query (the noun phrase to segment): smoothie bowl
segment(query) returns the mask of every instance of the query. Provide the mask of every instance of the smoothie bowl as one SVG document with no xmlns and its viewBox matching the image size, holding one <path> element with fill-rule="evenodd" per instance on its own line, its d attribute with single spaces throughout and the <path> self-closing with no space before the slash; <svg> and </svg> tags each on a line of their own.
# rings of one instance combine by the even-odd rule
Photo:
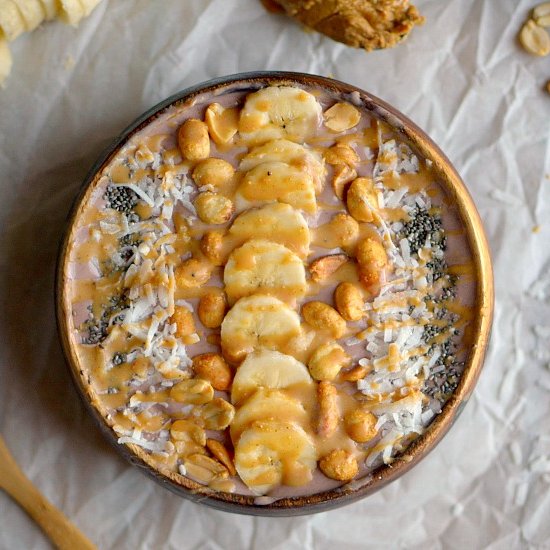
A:
<svg viewBox="0 0 550 550">
<path fill-rule="evenodd" d="M 122 134 L 92 169 L 74 206 L 60 254 L 57 281 L 57 317 L 63 347 L 77 388 L 106 436 L 127 459 L 177 494 L 227 511 L 265 515 L 285 515 L 326 510 L 364 497 L 410 469 L 441 440 L 470 396 L 482 366 L 492 318 L 493 298 L 491 261 L 481 222 L 466 188 L 448 160 L 419 128 L 384 102 L 351 86 L 321 77 L 292 73 L 254 73 L 225 78 L 183 91 L 144 115 Z"/>
</svg>

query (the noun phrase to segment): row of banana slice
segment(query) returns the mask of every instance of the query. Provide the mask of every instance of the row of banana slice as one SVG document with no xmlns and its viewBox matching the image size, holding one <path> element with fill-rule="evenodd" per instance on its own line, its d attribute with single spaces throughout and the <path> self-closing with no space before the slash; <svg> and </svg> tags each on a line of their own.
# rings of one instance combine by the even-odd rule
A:
<svg viewBox="0 0 550 550">
<path fill-rule="evenodd" d="M 32 31 L 45 21 L 57 18 L 66 23 L 76 26 L 83 18 L 88 16 L 101 0 L 0 0 L 0 85 L 11 72 L 12 59 L 8 44 L 23 33 Z"/>
<path fill-rule="evenodd" d="M 221 350 L 229 361 L 240 364 L 233 381 L 231 399 L 237 410 L 229 431 L 235 448 L 235 467 L 241 479 L 256 494 L 265 494 L 280 485 L 298 486 L 309 482 L 317 465 L 317 449 L 308 431 L 312 421 L 312 411 L 306 407 L 315 400 L 315 384 L 306 366 L 295 358 L 280 352 L 287 343 L 301 334 L 300 316 L 295 310 L 296 302 L 305 295 L 307 288 L 304 260 L 309 253 L 310 233 L 304 214 L 315 214 L 317 207 L 316 195 L 323 189 L 324 165 L 320 156 L 293 140 L 303 141 L 315 133 L 321 117 L 321 107 L 312 95 L 300 89 L 288 87 L 270 87 L 249 95 L 241 114 L 240 133 L 247 141 L 258 144 L 242 159 L 239 169 L 245 173 L 236 194 L 236 209 L 241 212 L 229 230 L 230 235 L 245 243 L 232 252 L 224 268 L 224 285 L 231 308 L 221 325 Z"/>
</svg>

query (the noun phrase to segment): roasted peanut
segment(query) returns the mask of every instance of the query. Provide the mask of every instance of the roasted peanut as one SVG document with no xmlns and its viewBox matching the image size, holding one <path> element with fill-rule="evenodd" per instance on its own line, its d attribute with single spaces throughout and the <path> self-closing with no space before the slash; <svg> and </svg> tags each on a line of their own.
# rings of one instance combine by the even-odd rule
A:
<svg viewBox="0 0 550 550">
<path fill-rule="evenodd" d="M 350 282 L 343 282 L 339 284 L 334 293 L 334 299 L 337 310 L 344 319 L 348 321 L 359 321 L 364 315 L 364 300 L 361 292 L 359 288 Z"/>
<path fill-rule="evenodd" d="M 532 17 L 536 24 L 542 27 L 550 27 L 550 2 L 544 2 L 537 5 L 533 10 Z"/>
<path fill-rule="evenodd" d="M 216 158 L 207 158 L 197 164 L 192 173 L 192 176 L 197 186 L 201 187 L 207 185 L 211 185 L 218 189 L 225 189 L 231 184 L 235 171 L 234 167 L 228 162 L 222 159 Z"/>
<path fill-rule="evenodd" d="M 358 472 L 358 466 L 356 458 L 349 452 L 343 449 L 335 449 L 325 456 L 319 461 L 319 466 L 322 472 L 329 478 L 341 481 L 348 481 L 354 478 Z"/>
<path fill-rule="evenodd" d="M 207 231 L 203 236 L 200 243 L 200 248 L 202 252 L 211 263 L 216 266 L 223 265 L 224 261 L 223 252 L 223 233 L 216 231 Z"/>
<path fill-rule="evenodd" d="M 196 329 L 193 314 L 186 307 L 180 306 L 176 306 L 173 314 L 170 319 L 170 323 L 176 323 L 176 330 L 175 335 L 183 340 L 183 342 L 188 344 L 191 343 L 189 337 L 196 333 Z"/>
<path fill-rule="evenodd" d="M 216 328 L 220 327 L 224 318 L 227 307 L 226 295 L 220 292 L 211 291 L 205 293 L 200 299 L 197 310 L 199 318 L 203 325 L 208 328 Z"/>
<path fill-rule="evenodd" d="M 184 420 L 178 420 L 173 423 L 170 429 L 170 435 L 172 440 L 177 441 L 190 441 L 202 446 L 206 446 L 206 434 L 203 428 L 190 420 L 182 419 Z"/>
<path fill-rule="evenodd" d="M 211 136 L 214 142 L 219 145 L 223 145 L 229 143 L 238 130 L 239 118 L 239 110 L 236 108 L 224 108 L 220 103 L 213 103 L 206 109 L 205 118 Z"/>
<path fill-rule="evenodd" d="M 388 263 L 386 252 L 382 244 L 371 238 L 367 238 L 359 242 L 356 253 L 359 266 L 359 277 L 362 284 L 369 290 L 378 285 L 381 277 L 381 273 L 386 267 Z"/>
<path fill-rule="evenodd" d="M 214 353 L 207 353 L 198 355 L 193 358 L 193 369 L 198 377 L 208 381 L 212 385 L 214 389 L 221 391 L 226 391 L 230 387 L 232 378 L 232 371 L 221 355 Z"/>
<path fill-rule="evenodd" d="M 177 455 L 181 458 L 184 458 L 190 455 L 195 454 L 202 454 L 206 455 L 207 453 L 205 446 L 197 443 L 191 440 L 184 440 L 180 441 L 174 441 L 174 443 Z"/>
<path fill-rule="evenodd" d="M 344 200 L 345 193 L 349 183 L 357 178 L 357 173 L 355 169 L 345 164 L 339 164 L 334 167 L 334 170 L 332 182 L 332 186 L 335 194 L 340 200 Z"/>
<path fill-rule="evenodd" d="M 349 258 L 344 254 L 334 254 L 315 259 L 309 266 L 311 277 L 314 282 L 321 282 L 329 277 L 338 270 L 341 266 L 347 262 Z"/>
<path fill-rule="evenodd" d="M 381 243 L 369 237 L 360 242 L 357 248 L 357 260 L 362 266 L 371 265 L 380 269 L 382 269 L 386 266 L 388 261 L 385 249 Z"/>
<path fill-rule="evenodd" d="M 190 258 L 186 260 L 176 269 L 175 274 L 176 286 L 183 288 L 196 288 L 205 284 L 211 278 L 212 268 L 206 263 L 194 258 Z"/>
<path fill-rule="evenodd" d="M 359 157 L 355 151 L 350 146 L 343 144 L 338 144 L 331 147 L 324 152 L 325 161 L 329 164 L 335 166 L 340 164 L 344 164 L 353 167 L 360 161 Z"/>
<path fill-rule="evenodd" d="M 204 223 L 217 225 L 225 223 L 229 221 L 234 211 L 234 205 L 230 199 L 220 194 L 207 191 L 209 192 L 200 193 L 196 198 L 194 203 L 199 217 Z"/>
<path fill-rule="evenodd" d="M 368 368 L 359 365 L 346 372 L 342 373 L 341 378 L 342 380 L 351 382 L 355 382 L 364 378 L 368 372 Z"/>
<path fill-rule="evenodd" d="M 339 373 L 341 369 L 348 365 L 350 361 L 350 357 L 345 352 L 343 348 L 335 342 L 331 342 L 323 344 L 316 349 L 312 355 L 308 363 L 308 368 L 312 377 L 316 380 L 326 380 L 330 381 L 334 380 Z"/>
<path fill-rule="evenodd" d="M 519 35 L 519 40 L 524 49 L 529 53 L 540 56 L 547 56 L 550 52 L 550 36 L 547 31 L 532 20 L 530 18 L 523 26 Z"/>
<path fill-rule="evenodd" d="M 368 411 L 358 408 L 346 414 L 344 421 L 346 431 L 350 438 L 357 442 L 362 443 L 369 441 L 375 437 L 377 433 L 376 427 L 377 419 L 375 415 Z"/>
<path fill-rule="evenodd" d="M 352 247 L 356 242 L 359 235 L 359 225 L 356 220 L 352 218 L 349 214 L 343 213 L 338 213 L 330 221 L 328 225 L 330 228 L 330 233 L 335 245 L 341 247 Z"/>
<path fill-rule="evenodd" d="M 348 103 L 341 102 L 335 104 L 324 112 L 324 116 L 325 126 L 334 132 L 342 132 L 352 128 L 358 124 L 361 118 L 361 114 L 357 108 Z"/>
<path fill-rule="evenodd" d="M 338 395 L 336 387 L 328 381 L 321 381 L 317 388 L 317 394 L 319 406 L 319 412 L 317 420 L 317 432 L 321 437 L 326 438 L 330 437 L 336 430 L 338 426 L 340 417 L 340 412 L 338 404 Z"/>
<path fill-rule="evenodd" d="M 233 461 L 228 451 L 224 445 L 220 442 L 211 438 L 206 441 L 206 446 L 215 458 L 226 467 L 232 477 L 236 475 L 235 465 L 234 467 Z"/>
<path fill-rule="evenodd" d="M 229 476 L 227 468 L 216 460 L 208 456 L 201 454 L 194 454 L 186 457 L 183 463 L 186 471 L 186 475 L 192 479 L 200 483 L 207 484 L 211 483 L 214 479 L 225 478 Z"/>
<path fill-rule="evenodd" d="M 204 405 L 199 411 L 199 418 L 205 422 L 205 428 L 213 430 L 222 430 L 228 427 L 235 415 L 235 407 L 222 398 L 214 398 L 211 402 Z"/>
<path fill-rule="evenodd" d="M 176 401 L 183 404 L 188 404 L 199 405 L 208 403 L 212 401 L 214 394 L 214 390 L 212 386 L 208 381 L 200 379 L 187 379 L 174 385 L 170 391 L 170 397 Z"/>
<path fill-rule="evenodd" d="M 178 145 L 184 159 L 195 161 L 206 159 L 210 153 L 210 142 L 207 125 L 202 121 L 195 119 L 188 119 L 178 128 Z"/>
<path fill-rule="evenodd" d="M 372 222 L 374 218 L 372 210 L 378 208 L 378 198 L 374 189 L 372 179 L 361 177 L 355 179 L 351 184 L 347 192 L 346 201 L 347 207 L 352 217 L 359 222 Z"/>
<path fill-rule="evenodd" d="M 320 330 L 328 331 L 335 339 L 342 337 L 346 331 L 346 322 L 334 308 L 323 302 L 317 301 L 312 301 L 302 305 L 302 314 L 306 322 L 314 328 Z"/>
</svg>

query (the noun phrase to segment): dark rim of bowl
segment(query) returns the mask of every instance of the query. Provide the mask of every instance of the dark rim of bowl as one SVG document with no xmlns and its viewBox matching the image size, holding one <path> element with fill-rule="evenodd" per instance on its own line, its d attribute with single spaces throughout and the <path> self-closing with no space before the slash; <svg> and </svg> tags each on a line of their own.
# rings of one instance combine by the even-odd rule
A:
<svg viewBox="0 0 550 550">
<path fill-rule="evenodd" d="M 451 427 L 469 399 L 480 373 L 489 339 L 494 305 L 493 276 L 489 248 L 481 220 L 466 186 L 448 159 L 434 142 L 410 120 L 384 101 L 354 86 L 328 78 L 303 73 L 260 71 L 239 74 L 214 79 L 178 92 L 151 108 L 129 125 L 103 152 L 87 174 L 67 218 L 65 232 L 60 245 L 56 272 L 55 295 L 57 327 L 67 365 L 79 394 L 105 437 L 126 460 L 176 494 L 224 511 L 251 515 L 280 516 L 298 515 L 324 511 L 354 502 L 378 490 L 408 471 L 431 451 Z M 213 491 L 182 476 L 155 468 L 148 454 L 135 445 L 121 445 L 117 443 L 118 437 L 95 405 L 89 379 L 80 365 L 69 332 L 69 309 L 66 269 L 72 234 L 88 196 L 102 170 L 117 152 L 132 136 L 173 105 L 180 104 L 199 94 L 210 93 L 241 81 L 243 86 L 233 89 L 247 91 L 270 85 L 314 85 L 334 94 L 359 94 L 362 108 L 389 124 L 396 132 L 425 158 L 431 159 L 442 186 L 450 198 L 455 201 L 470 244 L 476 275 L 476 314 L 472 324 L 474 334 L 472 348 L 457 388 L 425 431 L 390 465 L 381 466 L 363 478 L 337 488 L 308 496 L 285 498 L 263 505 L 255 504 L 256 497 Z"/>
</svg>

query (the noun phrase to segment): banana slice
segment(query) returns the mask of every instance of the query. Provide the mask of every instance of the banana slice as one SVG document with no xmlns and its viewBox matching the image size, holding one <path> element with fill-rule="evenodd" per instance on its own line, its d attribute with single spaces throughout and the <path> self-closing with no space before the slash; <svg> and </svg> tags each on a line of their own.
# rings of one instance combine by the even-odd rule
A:
<svg viewBox="0 0 550 550">
<path fill-rule="evenodd" d="M 237 217 L 229 230 L 229 234 L 235 239 L 237 245 L 254 238 L 259 239 L 266 239 L 284 245 L 302 258 L 306 258 L 309 254 L 310 234 L 308 224 L 300 212 L 294 209 L 288 204 L 276 202 L 244 212 Z"/>
<path fill-rule="evenodd" d="M 307 289 L 305 270 L 302 260 L 290 250 L 283 245 L 266 240 L 251 240 L 233 251 L 229 257 L 224 270 L 224 282 L 226 292 L 229 302 L 233 303 L 243 297 L 258 293 L 268 294 L 294 304 L 296 300 L 304 295 Z"/>
<path fill-rule="evenodd" d="M 25 22 L 19 9 L 13 0 L 0 0 L 0 39 L 4 38 L 8 41 L 12 41 L 25 31 Z"/>
<path fill-rule="evenodd" d="M 258 294 L 240 299 L 227 314 L 221 326 L 221 345 L 224 356 L 231 362 L 241 362 L 248 354 L 261 349 L 275 349 L 282 348 L 287 341 L 300 333 L 301 329 L 299 315 L 285 303 L 272 296 Z"/>
<path fill-rule="evenodd" d="M 0 39 L 0 87 L 11 71 L 12 63 L 12 59 L 10 50 L 8 44 L 6 40 Z"/>
<path fill-rule="evenodd" d="M 239 408 L 230 425 L 230 431 L 231 439 L 235 445 L 238 441 L 243 431 L 249 427 L 253 422 L 274 420 L 285 421 L 295 421 L 300 425 L 306 425 L 309 421 L 309 417 L 307 412 L 303 405 L 296 399 L 278 390 L 264 389 L 259 389 Z"/>
<path fill-rule="evenodd" d="M 248 171 L 265 162 L 282 162 L 301 169 L 309 173 L 312 177 L 316 191 L 319 193 L 322 189 L 325 172 L 323 157 L 315 151 L 304 146 L 285 139 L 278 139 L 256 147 L 241 160 L 239 168 L 242 172 Z"/>
<path fill-rule="evenodd" d="M 59 18 L 65 23 L 69 24 L 73 26 L 77 26 L 80 21 L 85 15 L 85 9 L 82 3 L 78 0 L 60 0 L 60 7 Z"/>
<path fill-rule="evenodd" d="M 259 388 L 278 389 L 284 389 L 299 384 L 306 384 L 313 385 L 313 381 L 305 365 L 291 356 L 283 354 L 277 351 L 263 350 L 249 354 L 239 367 L 235 375 L 232 386 L 231 399 L 233 404 L 238 404 Z"/>
<path fill-rule="evenodd" d="M 289 204 L 295 208 L 313 214 L 317 211 L 315 186 L 311 175 L 297 167 L 280 162 L 266 162 L 255 167 L 245 174 L 237 190 L 236 199 L 236 207 L 239 212 L 253 206 L 276 201 Z"/>
<path fill-rule="evenodd" d="M 59 9 L 59 2 L 56 0 L 40 0 L 41 3 L 44 10 L 45 16 L 45 20 L 49 21 L 53 19 L 57 16 Z"/>
<path fill-rule="evenodd" d="M 312 479 L 312 474 L 316 467 L 317 455 L 314 443 L 304 430 L 293 422 L 267 421 L 256 422 L 249 428 L 243 432 L 235 449 L 235 467 L 241 479 L 255 494 L 262 495 L 282 484 L 294 486 L 304 485 Z"/>
<path fill-rule="evenodd" d="M 302 142 L 315 135 L 320 123 L 322 115 L 322 108 L 313 95 L 301 89 L 294 87 L 281 86 L 279 87 L 268 87 L 248 95 L 240 115 L 239 128 L 241 137 L 250 143 L 257 144 L 280 138 L 287 138 L 293 141 Z"/>
<path fill-rule="evenodd" d="M 22 16 L 25 26 L 25 31 L 31 31 L 38 27 L 45 18 L 45 11 L 40 1 L 38 0 L 13 0 L 17 6 Z"/>
</svg>

